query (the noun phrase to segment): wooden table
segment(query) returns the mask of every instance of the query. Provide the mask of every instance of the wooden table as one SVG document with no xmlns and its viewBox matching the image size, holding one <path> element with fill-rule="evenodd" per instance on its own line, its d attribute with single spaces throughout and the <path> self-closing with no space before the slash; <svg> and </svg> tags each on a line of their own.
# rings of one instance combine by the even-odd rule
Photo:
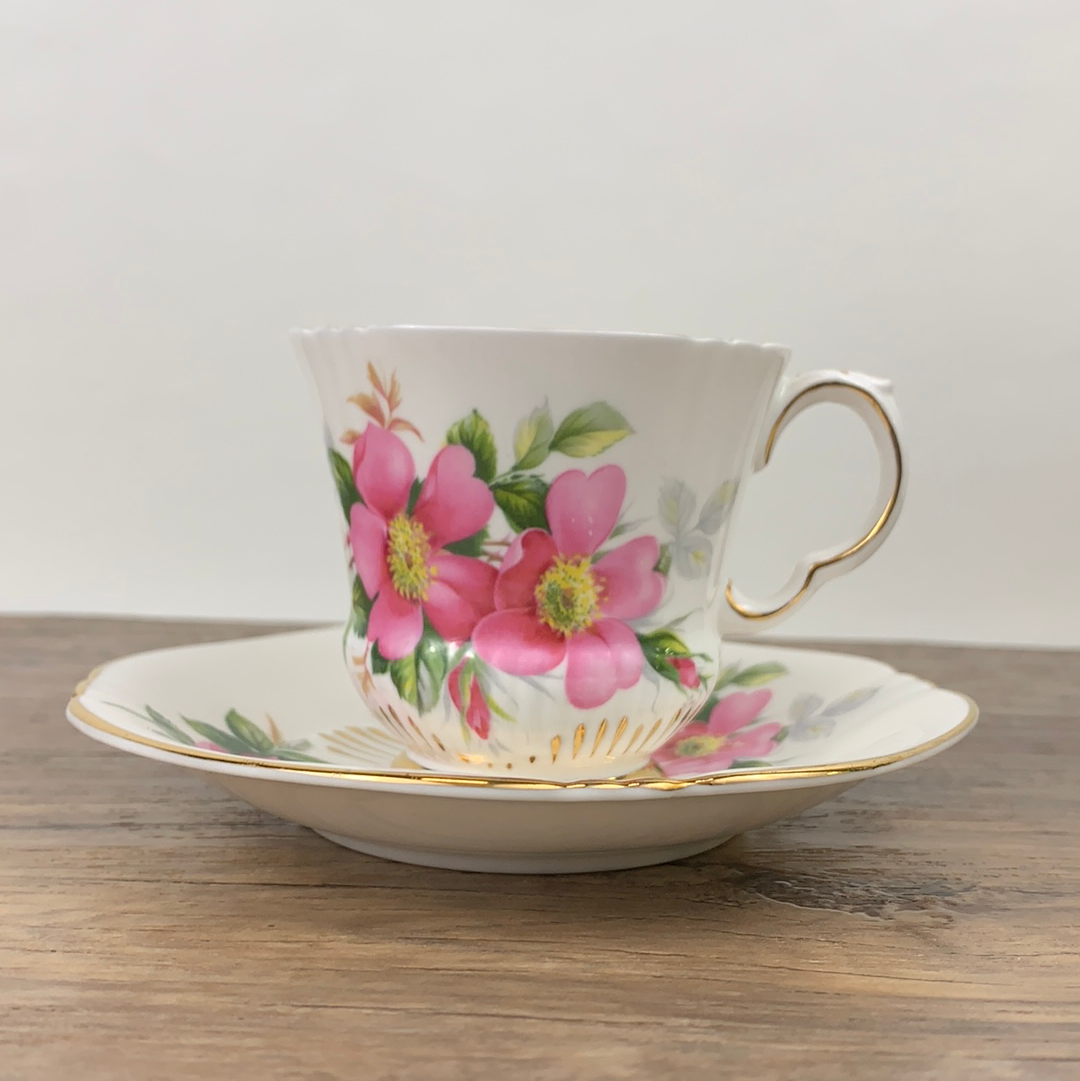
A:
<svg viewBox="0 0 1080 1081">
<path fill-rule="evenodd" d="M 63 722 L 63 706 L 74 683 L 101 660 L 140 649 L 265 632 L 268 627 L 53 618 L 0 618 L 0 710 L 7 752 L 0 760 L 0 1079 L 252 1079 L 271 1081 L 637 1078 L 954 1079 L 1080 1078 L 1080 654 L 885 644 L 845 646 L 972 695 L 984 708 L 980 726 L 964 743 L 920 767 L 869 781 L 798 819 L 749 834 L 705 855 L 652 869 L 566 877 L 485 876 L 398 865 L 350 852 L 238 802 L 190 772 L 124 754 L 83 738 Z"/>
</svg>

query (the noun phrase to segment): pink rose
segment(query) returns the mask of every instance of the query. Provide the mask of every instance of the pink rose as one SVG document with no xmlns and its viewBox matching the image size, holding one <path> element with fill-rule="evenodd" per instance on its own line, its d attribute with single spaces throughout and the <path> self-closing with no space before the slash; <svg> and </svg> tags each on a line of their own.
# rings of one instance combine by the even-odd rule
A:
<svg viewBox="0 0 1080 1081">
<path fill-rule="evenodd" d="M 476 675 L 474 673 L 467 687 L 462 689 L 461 680 L 466 662 L 462 662 L 451 672 L 448 682 L 449 691 L 452 702 L 463 718 L 467 726 L 482 739 L 487 739 L 490 733 L 491 711 Z"/>
<path fill-rule="evenodd" d="M 689 657 L 672 657 L 669 662 L 676 671 L 680 685 L 689 689 L 694 689 L 700 686 L 701 680 L 694 660 Z"/>
<path fill-rule="evenodd" d="M 735 692 L 727 695 L 714 706 L 706 721 L 695 721 L 678 731 L 675 736 L 653 754 L 652 761 L 667 775 L 703 774 L 729 769 L 736 760 L 761 758 L 773 750 L 782 725 L 774 722 L 748 727 L 766 707 L 772 696 L 772 691 L 762 689 L 752 692 Z"/>
<path fill-rule="evenodd" d="M 532 527 L 514 539 L 501 564 L 494 590 L 495 611 L 479 620 L 471 636 L 475 651 L 486 663 L 513 675 L 535 675 L 550 671 L 567 660 L 565 683 L 567 699 L 576 708 L 591 708 L 607 702 L 617 690 L 632 687 L 640 677 L 645 659 L 634 631 L 623 621 L 646 615 L 660 603 L 665 579 L 653 570 L 660 553 L 655 537 L 639 537 L 618 546 L 599 558 L 595 556 L 616 525 L 626 490 L 624 470 L 614 465 L 597 469 L 590 477 L 578 469 L 562 473 L 550 486 L 545 505 L 550 531 Z"/>
<path fill-rule="evenodd" d="M 373 603 L 369 617 L 368 637 L 377 642 L 381 655 L 390 660 L 405 657 L 415 649 L 422 635 L 425 615 L 441 638 L 455 642 L 467 641 L 478 620 L 492 610 L 496 569 L 481 560 L 447 552 L 444 546 L 471 536 L 486 525 L 494 509 L 494 500 L 486 484 L 474 476 L 475 462 L 472 453 L 459 445 L 446 446 L 434 458 L 411 515 L 407 509 L 416 471 L 410 452 L 398 436 L 372 423 L 354 445 L 353 468 L 356 486 L 363 502 L 352 505 L 349 538 L 357 573 Z"/>
</svg>

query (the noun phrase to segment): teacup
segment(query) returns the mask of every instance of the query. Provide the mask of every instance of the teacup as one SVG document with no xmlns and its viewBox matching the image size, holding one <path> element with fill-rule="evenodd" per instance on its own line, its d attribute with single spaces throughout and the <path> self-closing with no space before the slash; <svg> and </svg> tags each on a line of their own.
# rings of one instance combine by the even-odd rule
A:
<svg viewBox="0 0 1080 1081">
<path fill-rule="evenodd" d="M 708 716 L 714 686 L 725 681 L 722 634 L 771 628 L 805 602 L 822 582 L 858 566 L 884 541 L 902 502 L 904 481 L 894 405 L 886 381 L 850 372 L 822 371 L 786 379 L 787 350 L 776 346 L 652 335 L 397 326 L 296 331 L 293 338 L 321 401 L 331 468 L 342 507 L 352 601 L 344 642 L 346 664 L 366 704 L 418 764 L 441 772 L 568 781 L 619 776 L 639 769 L 687 723 Z M 747 597 L 724 576 L 725 553 L 747 478 L 767 462 L 777 436 L 794 415 L 817 401 L 847 405 L 874 435 L 880 463 L 880 488 L 865 531 L 850 543 L 802 561 L 784 591 L 759 602 Z M 695 724 L 686 738 L 723 740 L 706 725 Z"/>
</svg>

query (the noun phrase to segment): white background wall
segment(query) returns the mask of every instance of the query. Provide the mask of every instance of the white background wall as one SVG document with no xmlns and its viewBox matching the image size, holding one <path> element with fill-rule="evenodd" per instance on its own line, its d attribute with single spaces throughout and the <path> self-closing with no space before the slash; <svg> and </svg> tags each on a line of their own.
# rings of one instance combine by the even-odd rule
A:
<svg viewBox="0 0 1080 1081">
<path fill-rule="evenodd" d="M 315 411 L 284 334 L 292 324 L 411 322 L 646 330 L 779 341 L 795 348 L 795 368 L 857 367 L 893 376 L 906 421 L 912 485 L 902 521 L 881 554 L 784 626 L 795 634 L 1080 644 L 1080 575 L 1077 571 L 1080 377 L 1080 6 L 1064 0 L 860 2 L 378 2 L 8 0 L 0 6 L 0 609 L 334 619 L 345 607 L 339 537 Z M 868 441 L 856 422 L 824 408 L 789 430 L 772 467 L 754 483 L 733 561 L 744 589 L 776 588 L 801 550 L 837 539 L 858 523 L 874 486 Z"/>
</svg>

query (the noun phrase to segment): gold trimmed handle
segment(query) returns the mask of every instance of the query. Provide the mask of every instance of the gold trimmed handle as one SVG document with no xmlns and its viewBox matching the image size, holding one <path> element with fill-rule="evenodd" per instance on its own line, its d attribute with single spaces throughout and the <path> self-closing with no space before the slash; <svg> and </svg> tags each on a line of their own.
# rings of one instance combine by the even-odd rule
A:
<svg viewBox="0 0 1080 1081">
<path fill-rule="evenodd" d="M 841 404 L 853 410 L 869 429 L 879 455 L 880 481 L 874 505 L 861 536 L 837 549 L 811 554 L 798 564 L 785 587 L 774 595 L 759 602 L 745 596 L 729 581 L 725 592 L 729 607 L 726 631 L 740 633 L 759 632 L 780 622 L 804 603 L 823 582 L 854 569 L 876 551 L 892 527 L 903 500 L 906 479 L 899 436 L 897 412 L 888 381 L 858 373 L 822 370 L 794 378 L 783 386 L 772 408 L 773 420 L 763 427 L 764 437 L 757 450 L 753 464 L 754 472 L 767 465 L 779 434 L 803 410 L 817 403 Z"/>
</svg>

